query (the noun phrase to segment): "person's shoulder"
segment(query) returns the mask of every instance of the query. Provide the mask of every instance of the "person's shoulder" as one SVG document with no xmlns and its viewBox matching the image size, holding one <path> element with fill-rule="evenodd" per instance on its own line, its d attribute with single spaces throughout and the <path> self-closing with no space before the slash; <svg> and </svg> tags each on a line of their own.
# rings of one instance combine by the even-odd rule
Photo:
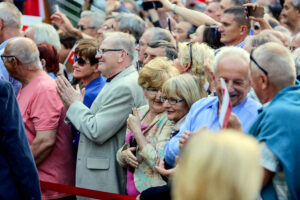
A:
<svg viewBox="0 0 300 200">
<path fill-rule="evenodd" d="M 1 97 L 5 96 L 6 97 L 12 94 L 13 93 L 13 89 L 11 84 L 8 82 L 0 79 L 0 91 Z"/>
<path fill-rule="evenodd" d="M 218 102 L 218 97 L 214 96 L 215 97 L 208 97 L 202 98 L 195 102 L 192 106 L 192 108 L 200 108 L 207 105 L 211 105 Z"/>
</svg>

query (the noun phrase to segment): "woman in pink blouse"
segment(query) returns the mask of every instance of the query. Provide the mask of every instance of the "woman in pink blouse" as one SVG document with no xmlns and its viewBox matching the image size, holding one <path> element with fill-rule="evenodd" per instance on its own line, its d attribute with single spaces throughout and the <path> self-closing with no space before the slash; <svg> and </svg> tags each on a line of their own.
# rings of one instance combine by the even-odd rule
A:
<svg viewBox="0 0 300 200">
<path fill-rule="evenodd" d="M 155 168 L 163 158 L 163 150 L 165 143 L 169 140 L 171 131 L 173 126 L 173 122 L 169 121 L 160 98 L 161 96 L 161 88 L 165 81 L 166 81 L 171 77 L 179 74 L 178 70 L 171 64 L 173 63 L 163 58 L 158 57 L 147 63 L 140 72 L 138 82 L 143 89 L 145 96 L 148 101 L 148 105 L 133 109 L 133 114 L 130 114 L 127 121 L 127 131 L 125 145 L 117 152 L 117 159 L 120 165 L 127 168 L 127 193 L 132 196 L 136 196 L 144 190 L 150 187 L 164 185 L 165 182 Z"/>
</svg>

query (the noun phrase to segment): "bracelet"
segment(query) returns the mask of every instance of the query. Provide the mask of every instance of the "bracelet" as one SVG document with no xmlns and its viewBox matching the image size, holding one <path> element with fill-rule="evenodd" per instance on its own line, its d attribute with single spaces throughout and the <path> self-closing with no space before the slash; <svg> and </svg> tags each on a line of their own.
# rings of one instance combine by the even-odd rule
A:
<svg viewBox="0 0 300 200">
<path fill-rule="evenodd" d="M 175 12 L 175 10 L 176 4 L 171 4 L 171 8 L 170 6 L 171 11 Z"/>
</svg>

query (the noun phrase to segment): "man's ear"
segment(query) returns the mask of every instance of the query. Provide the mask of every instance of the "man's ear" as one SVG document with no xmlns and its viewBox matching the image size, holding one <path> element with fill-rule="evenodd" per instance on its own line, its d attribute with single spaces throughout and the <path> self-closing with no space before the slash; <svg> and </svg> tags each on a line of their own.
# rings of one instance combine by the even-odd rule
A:
<svg viewBox="0 0 300 200">
<path fill-rule="evenodd" d="M 188 72 L 189 71 L 191 67 L 191 63 L 187 63 L 184 67 L 184 72 Z"/>
<path fill-rule="evenodd" d="M 240 31 L 241 35 L 247 34 L 248 28 L 246 25 L 242 25 L 241 27 L 240 25 Z"/>
<path fill-rule="evenodd" d="M 261 83 L 261 88 L 264 90 L 268 88 L 269 81 L 267 76 L 263 74 L 260 76 L 260 83 L 261 81 L 260 85 Z"/>
</svg>

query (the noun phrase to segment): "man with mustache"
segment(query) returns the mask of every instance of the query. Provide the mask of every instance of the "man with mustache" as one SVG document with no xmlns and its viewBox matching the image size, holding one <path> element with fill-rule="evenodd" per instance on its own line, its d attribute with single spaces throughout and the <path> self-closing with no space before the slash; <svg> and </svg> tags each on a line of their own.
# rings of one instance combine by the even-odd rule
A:
<svg viewBox="0 0 300 200">
<path fill-rule="evenodd" d="M 186 131 L 194 132 L 203 127 L 213 130 L 219 130 L 219 116 L 222 100 L 222 90 L 220 81 L 220 77 L 224 79 L 229 93 L 232 106 L 233 106 L 232 111 L 240 120 L 244 131 L 248 130 L 257 116 L 257 111 L 262 105 L 247 97 L 247 94 L 251 87 L 251 82 L 249 64 L 250 62 L 249 57 L 249 53 L 239 47 L 225 47 L 221 48 L 214 61 L 214 72 L 213 77 L 217 96 L 204 98 L 194 103 L 189 112 L 184 123 L 181 127 L 179 133 L 170 140 L 166 145 L 164 150 L 165 160 L 168 165 L 175 166 L 175 156 L 180 153 L 179 146 L 179 140 L 182 134 Z"/>
</svg>

